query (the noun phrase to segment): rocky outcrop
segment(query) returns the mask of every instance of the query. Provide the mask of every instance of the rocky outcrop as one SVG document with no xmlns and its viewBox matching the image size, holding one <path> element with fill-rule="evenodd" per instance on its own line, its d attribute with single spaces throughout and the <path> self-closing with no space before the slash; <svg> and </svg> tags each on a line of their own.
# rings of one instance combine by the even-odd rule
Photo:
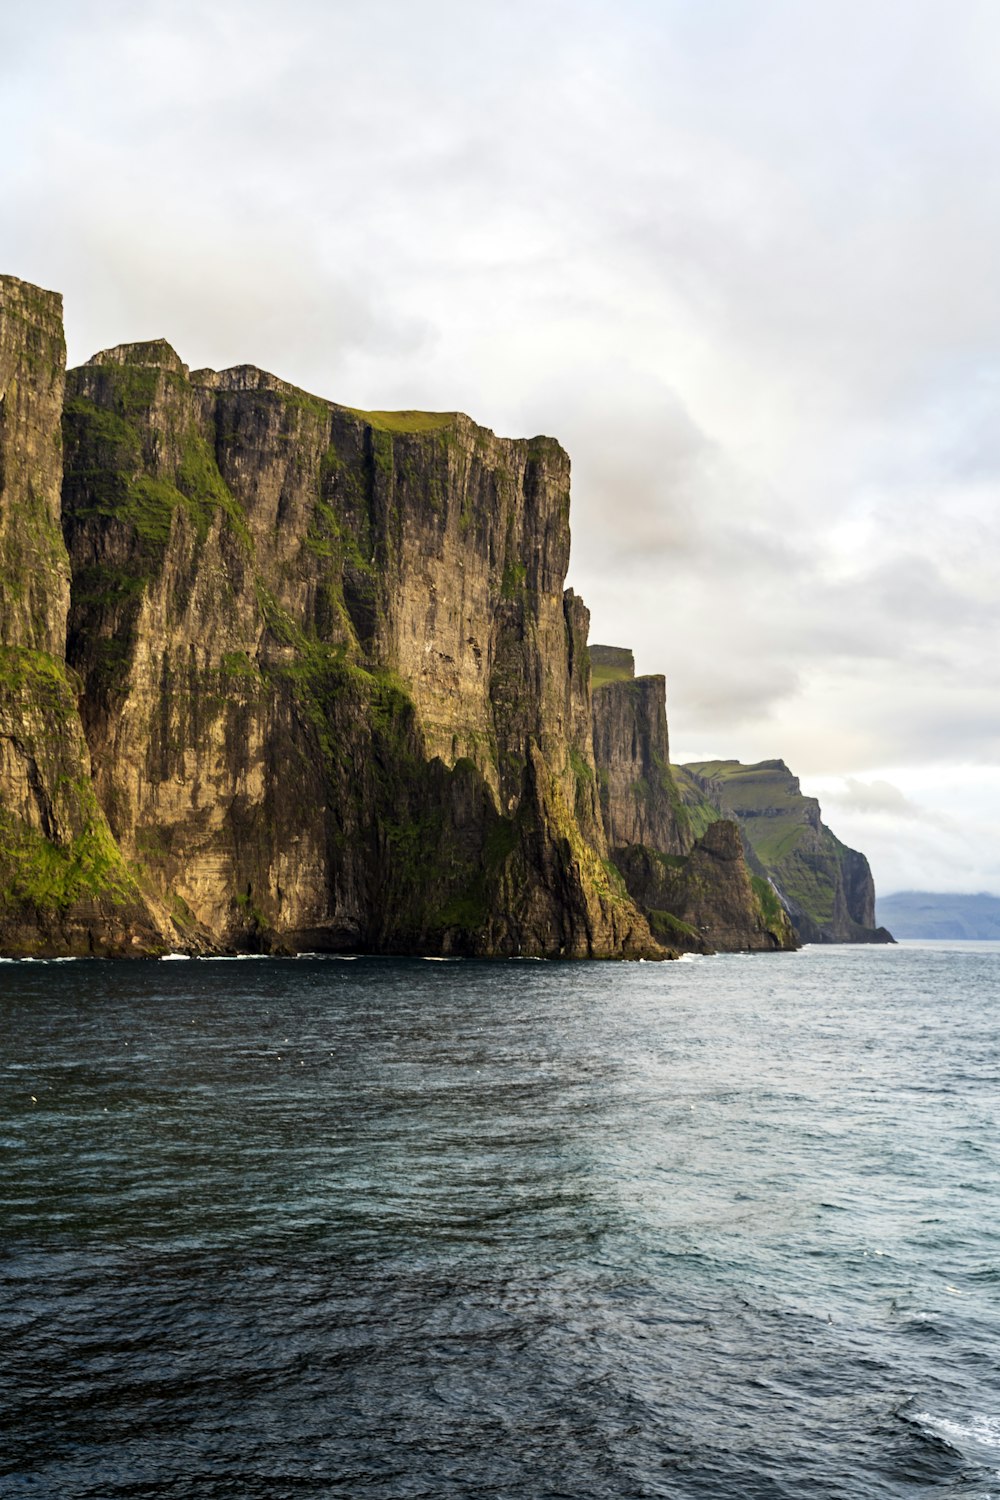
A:
<svg viewBox="0 0 1000 1500">
<path fill-rule="evenodd" d="M 736 761 L 717 761 L 687 765 L 682 769 L 694 795 L 710 802 L 722 817 L 734 818 L 739 824 L 751 863 L 774 884 L 789 912 L 799 938 L 805 942 L 892 942 L 891 934 L 883 927 L 876 927 L 874 885 L 866 856 L 843 845 L 822 821 L 818 800 L 803 795 L 798 780 L 780 759 L 746 766 Z"/>
<path fill-rule="evenodd" d="M 778 896 L 766 880 L 752 874 L 745 860 L 739 829 L 733 821 L 722 819 L 713 822 L 685 857 L 670 856 L 637 844 L 615 852 L 628 888 L 660 938 L 683 950 L 700 952 L 767 951 L 797 947 L 789 919 Z"/>
<path fill-rule="evenodd" d="M 0 945 L 27 954 L 139 952 L 158 941 L 158 928 L 114 842 L 92 786 L 90 760 L 77 709 L 78 682 L 65 663 L 66 621 L 70 590 L 70 568 L 60 526 L 61 446 L 60 431 L 65 365 L 60 297 L 9 277 L 0 277 Z"/>
<path fill-rule="evenodd" d="M 190 373 L 169 345 L 156 343 L 110 349 L 68 376 L 63 520 L 73 571 L 67 657 L 83 683 L 82 711 L 99 800 L 128 864 L 171 917 L 183 945 L 566 956 L 664 956 L 607 860 L 592 748 L 585 608 L 562 588 L 569 552 L 569 463 L 553 439 L 501 440 L 460 414 L 363 413 L 322 401 L 252 367 Z"/>
<path fill-rule="evenodd" d="M 679 798 L 670 769 L 664 676 L 659 675 L 608 681 L 593 690 L 594 753 L 600 770 L 601 806 L 609 846 L 614 849 L 639 844 L 670 854 L 686 854 L 693 842 L 688 819 Z"/>
<path fill-rule="evenodd" d="M 737 825 L 713 814 L 697 827 L 682 799 L 670 767 L 664 678 L 658 675 L 635 678 L 630 674 L 631 655 L 618 648 L 601 647 L 606 670 L 615 672 L 593 691 L 594 744 L 604 822 L 613 861 L 622 874 L 629 892 L 646 916 L 655 935 L 681 949 L 700 952 L 774 949 L 795 947 L 791 925 L 779 899 L 766 878 L 752 873 L 747 867 Z"/>
</svg>

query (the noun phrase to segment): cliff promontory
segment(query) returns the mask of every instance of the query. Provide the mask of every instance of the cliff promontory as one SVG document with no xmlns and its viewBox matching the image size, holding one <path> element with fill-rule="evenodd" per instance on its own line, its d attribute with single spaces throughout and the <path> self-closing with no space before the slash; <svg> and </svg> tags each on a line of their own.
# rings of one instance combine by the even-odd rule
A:
<svg viewBox="0 0 1000 1500">
<path fill-rule="evenodd" d="M 656 936 L 680 948 L 697 952 L 791 948 L 797 946 L 787 914 L 767 879 L 747 868 L 737 824 L 712 816 L 699 818 L 683 803 L 670 764 L 664 676 L 635 676 L 631 651 L 596 644 L 591 649 L 595 680 L 593 695 L 594 744 L 604 822 L 612 858 Z"/>
<path fill-rule="evenodd" d="M 799 938 L 805 942 L 893 942 L 891 934 L 883 927 L 876 927 L 874 884 L 866 856 L 844 845 L 822 821 L 818 800 L 802 794 L 798 780 L 780 759 L 747 766 L 735 761 L 717 761 L 686 765 L 677 771 L 682 796 L 695 807 L 708 803 L 722 817 L 734 819 L 739 825 L 751 864 L 771 881 L 788 910 Z"/>
</svg>

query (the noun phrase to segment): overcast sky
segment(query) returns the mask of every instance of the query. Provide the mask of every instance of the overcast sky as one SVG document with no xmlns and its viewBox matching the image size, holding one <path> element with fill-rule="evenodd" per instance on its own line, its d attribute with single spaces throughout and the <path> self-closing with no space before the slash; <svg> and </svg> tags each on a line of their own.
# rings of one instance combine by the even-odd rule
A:
<svg viewBox="0 0 1000 1500">
<path fill-rule="evenodd" d="M 592 608 L 592 639 L 634 646 L 639 670 L 666 672 L 674 758 L 781 758 L 819 795 L 834 831 L 870 855 L 879 889 L 1000 890 L 1000 161 L 1000 7 L 991 0 L 512 0 L 220 1 L 37 0 L 31 9 L 0 0 L 0 269 L 64 292 L 71 362 L 119 341 L 166 336 L 191 366 L 254 362 L 331 399 L 369 407 L 460 408 L 504 435 L 554 434 L 570 449 L 574 470 L 572 583 Z"/>
</svg>

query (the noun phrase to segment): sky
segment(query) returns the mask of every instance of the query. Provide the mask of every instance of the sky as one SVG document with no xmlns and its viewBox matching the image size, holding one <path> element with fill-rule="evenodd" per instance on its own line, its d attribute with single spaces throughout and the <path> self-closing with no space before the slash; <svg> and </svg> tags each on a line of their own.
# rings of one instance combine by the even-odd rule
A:
<svg viewBox="0 0 1000 1500">
<path fill-rule="evenodd" d="M 64 293 L 70 362 L 119 342 L 165 336 L 191 367 L 255 363 L 327 398 L 362 407 L 463 410 L 503 435 L 556 435 L 573 458 L 571 584 L 592 609 L 592 640 L 633 646 L 639 671 L 666 673 L 673 759 L 785 759 L 841 838 L 869 855 L 878 889 L 1000 890 L 1000 8 L 990 0 L 486 0 L 218 1 L 0 1 L 0 269 Z"/>
</svg>

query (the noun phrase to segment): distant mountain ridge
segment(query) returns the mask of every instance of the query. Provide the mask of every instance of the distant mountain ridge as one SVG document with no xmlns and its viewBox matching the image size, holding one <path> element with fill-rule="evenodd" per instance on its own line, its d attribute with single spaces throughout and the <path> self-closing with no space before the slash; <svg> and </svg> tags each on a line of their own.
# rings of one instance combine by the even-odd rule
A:
<svg viewBox="0 0 1000 1500">
<path fill-rule="evenodd" d="M 890 927 L 898 938 L 958 939 L 971 940 L 1000 940 L 1000 898 L 987 893 L 963 894 L 903 891 L 876 898 L 877 921 Z"/>
</svg>

